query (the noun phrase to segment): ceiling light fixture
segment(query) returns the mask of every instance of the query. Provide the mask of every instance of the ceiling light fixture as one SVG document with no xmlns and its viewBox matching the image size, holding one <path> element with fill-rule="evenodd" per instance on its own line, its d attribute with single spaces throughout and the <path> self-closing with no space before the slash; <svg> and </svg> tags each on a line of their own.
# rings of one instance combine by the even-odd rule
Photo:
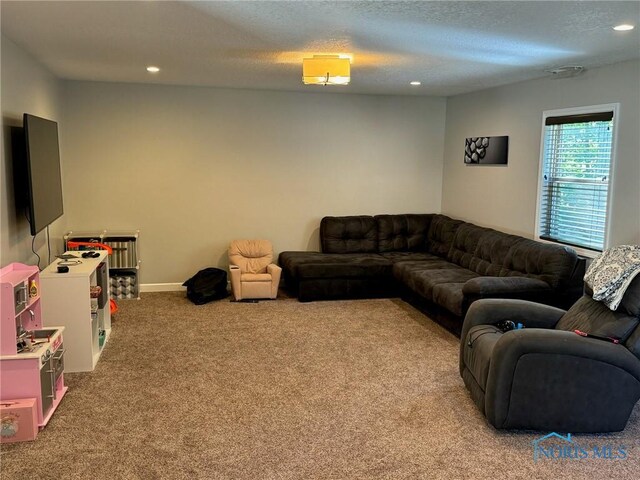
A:
<svg viewBox="0 0 640 480">
<path fill-rule="evenodd" d="M 415 86 L 420 86 L 421 84 L 421 82 L 419 81 L 412 81 L 411 80 L 410 85 Z"/>
<path fill-rule="evenodd" d="M 612 28 L 616 31 L 629 31 L 634 29 L 635 28 L 633 25 L 627 24 L 621 24 L 616 26 L 615 26 Z"/>
<path fill-rule="evenodd" d="M 302 79 L 304 84 L 311 85 L 348 85 L 350 81 L 350 62 L 349 58 L 343 58 L 338 55 L 315 55 L 311 58 L 303 58 L 303 72 Z"/>
<path fill-rule="evenodd" d="M 160 70 L 160 68 L 156 66 L 147 66 L 146 69 L 149 73 L 158 73 Z"/>
</svg>

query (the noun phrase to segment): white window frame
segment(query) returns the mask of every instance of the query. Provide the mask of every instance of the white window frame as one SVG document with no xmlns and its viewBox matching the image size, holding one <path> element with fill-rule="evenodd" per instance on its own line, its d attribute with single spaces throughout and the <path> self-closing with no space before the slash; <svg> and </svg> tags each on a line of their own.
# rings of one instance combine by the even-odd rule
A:
<svg viewBox="0 0 640 480">
<path fill-rule="evenodd" d="M 605 222 L 604 249 L 609 248 L 609 243 L 611 224 L 611 212 L 615 175 L 617 152 L 617 138 L 620 104 L 618 103 L 589 106 L 549 110 L 543 110 L 539 161 L 535 224 L 534 238 L 541 242 L 559 245 L 563 243 L 554 242 L 540 238 L 540 219 L 543 190 L 544 155 L 545 157 L 544 145 L 546 120 L 548 117 L 565 116 L 613 111 L 612 143 L 611 148 L 611 158 L 609 179 L 609 183 L 607 193 L 607 206 Z M 590 258 L 594 258 L 600 253 L 592 250 L 575 246 L 571 246 L 579 255 Z"/>
</svg>

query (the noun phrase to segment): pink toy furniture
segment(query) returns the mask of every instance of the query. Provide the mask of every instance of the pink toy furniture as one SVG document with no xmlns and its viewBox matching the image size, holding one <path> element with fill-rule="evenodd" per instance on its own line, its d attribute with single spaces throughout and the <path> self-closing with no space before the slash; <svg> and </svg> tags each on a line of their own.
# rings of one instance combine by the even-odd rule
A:
<svg viewBox="0 0 640 480">
<path fill-rule="evenodd" d="M 37 401 L 34 397 L 27 399 L 19 399 L 10 401 L 0 402 L 0 443 L 8 443 L 35 440 L 38 432 L 37 411 Z"/>
<path fill-rule="evenodd" d="M 0 403 L 7 403 L 21 399 L 35 398 L 37 426 L 44 427 L 61 401 L 68 388 L 64 384 L 64 350 L 62 333 L 65 327 L 50 327 L 43 329 L 40 300 L 40 281 L 38 267 L 14 263 L 0 269 Z"/>
</svg>

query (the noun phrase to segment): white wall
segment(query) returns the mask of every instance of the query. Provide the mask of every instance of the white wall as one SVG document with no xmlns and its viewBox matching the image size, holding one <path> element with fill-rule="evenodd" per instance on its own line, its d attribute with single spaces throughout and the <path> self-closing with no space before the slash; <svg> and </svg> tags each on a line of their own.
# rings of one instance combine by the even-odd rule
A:
<svg viewBox="0 0 640 480">
<path fill-rule="evenodd" d="M 611 244 L 640 243 L 640 120 L 640 67 L 637 60 L 592 70 L 575 79 L 530 81 L 446 99 L 277 92 L 84 82 L 61 82 L 15 44 L 3 37 L 1 94 L 3 118 L 1 225 L 1 265 L 15 261 L 34 263 L 28 225 L 14 204 L 9 126 L 20 126 L 24 111 L 60 121 L 65 216 L 52 225 L 55 251 L 65 230 L 141 229 L 142 282 L 147 283 L 181 282 L 198 269 L 210 265 L 226 266 L 226 246 L 233 237 L 271 238 L 277 252 L 292 249 L 318 249 L 318 223 L 324 215 L 366 214 L 440 211 L 462 219 L 527 236 L 533 236 L 542 110 L 620 102 L 618 157 L 614 189 Z M 464 137 L 507 134 L 510 138 L 510 155 L 508 167 L 465 167 L 461 156 Z M 38 235 L 35 246 L 41 254 L 45 253 L 44 234 Z"/>
<path fill-rule="evenodd" d="M 540 150 L 542 112 L 546 110 L 621 102 L 618 130 L 617 159 L 613 189 L 610 245 L 640 243 L 640 62 L 630 61 L 587 71 L 583 75 L 570 79 L 545 79 L 530 81 L 448 98 L 447 109 L 442 208 L 443 213 L 479 224 L 530 237 L 534 236 L 537 190 L 537 180 Z M 463 162 L 464 141 L 466 137 L 489 136 L 509 135 L 509 155 L 508 166 L 465 166 Z"/>
<path fill-rule="evenodd" d="M 101 229 L 140 229 L 141 279 L 143 283 L 182 282 L 201 267 L 226 265 L 226 249 L 232 238 L 269 238 L 277 251 L 318 249 L 318 225 L 323 215 L 440 212 L 445 112 L 445 98 L 427 98 L 279 92 L 86 82 L 65 82 L 64 144 L 65 160 L 63 172 L 67 225 L 74 230 Z"/>
<path fill-rule="evenodd" d="M 11 127 L 22 127 L 24 113 L 29 113 L 56 121 L 60 121 L 62 93 L 61 82 L 32 57 L 10 40 L 1 36 L 1 76 L 0 91 L 2 114 L 2 137 L 0 175 L 1 192 L 0 201 L 0 267 L 12 262 L 35 264 L 37 260 L 31 249 L 32 239 L 24 211 L 17 212 L 14 191 Z M 37 235 L 34 245 L 35 249 L 42 257 L 41 267 L 47 264 L 46 249 L 46 232 Z M 64 216 L 52 224 L 50 228 L 52 239 L 63 231 Z M 65 154 L 61 148 L 62 161 Z M 60 125 L 60 136 L 64 127 Z"/>
</svg>

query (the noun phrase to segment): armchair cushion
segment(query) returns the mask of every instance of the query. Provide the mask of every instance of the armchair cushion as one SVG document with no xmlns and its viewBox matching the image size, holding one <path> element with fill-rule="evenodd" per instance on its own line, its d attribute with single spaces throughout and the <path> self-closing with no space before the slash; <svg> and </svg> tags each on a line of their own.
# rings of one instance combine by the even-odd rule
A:
<svg viewBox="0 0 640 480">
<path fill-rule="evenodd" d="M 616 338 L 622 342 L 626 341 L 639 324 L 638 317 L 628 315 L 622 312 L 613 312 L 601 302 L 594 301 L 589 296 L 585 295 L 573 305 L 565 315 L 561 318 L 556 326 L 556 329 L 568 331 L 580 330 L 591 334 Z"/>
<path fill-rule="evenodd" d="M 269 273 L 262 273 L 258 274 L 250 273 L 241 273 L 241 281 L 244 282 L 271 282 L 273 276 Z"/>
<path fill-rule="evenodd" d="M 266 273 L 268 265 L 272 263 L 273 259 L 273 252 L 271 244 L 268 240 L 234 240 L 230 245 L 228 254 L 230 264 L 239 267 L 242 273 Z"/>
</svg>

